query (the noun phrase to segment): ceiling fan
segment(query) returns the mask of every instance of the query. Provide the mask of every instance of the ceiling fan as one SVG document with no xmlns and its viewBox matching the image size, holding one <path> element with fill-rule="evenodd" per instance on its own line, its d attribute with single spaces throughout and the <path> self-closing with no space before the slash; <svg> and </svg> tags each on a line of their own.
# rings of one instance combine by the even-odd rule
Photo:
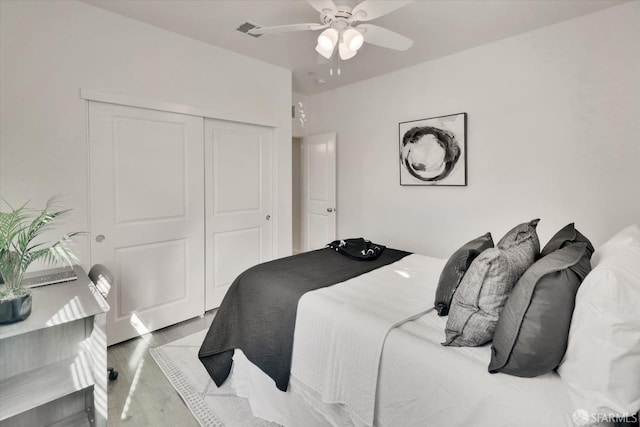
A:
<svg viewBox="0 0 640 427">
<path fill-rule="evenodd" d="M 310 5 L 320 13 L 320 23 L 306 23 L 267 27 L 260 27 L 249 30 L 249 34 L 256 35 L 275 33 L 299 31 L 310 31 L 325 30 L 318 36 L 316 50 L 319 54 L 328 59 L 332 57 L 337 47 L 341 60 L 347 60 L 355 56 L 364 42 L 391 49 L 403 51 L 411 47 L 414 42 L 404 36 L 382 27 L 370 24 L 362 23 L 372 20 L 401 8 L 412 1 L 395 0 L 391 1 L 367 0 L 359 2 L 355 0 L 307 0 Z"/>
</svg>

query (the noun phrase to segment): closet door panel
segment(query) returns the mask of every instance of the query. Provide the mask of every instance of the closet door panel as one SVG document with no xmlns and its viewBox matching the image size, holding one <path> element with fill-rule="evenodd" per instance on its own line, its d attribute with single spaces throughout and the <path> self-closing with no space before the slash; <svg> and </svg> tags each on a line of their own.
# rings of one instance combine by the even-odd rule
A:
<svg viewBox="0 0 640 427">
<path fill-rule="evenodd" d="M 111 309 L 108 313 L 108 345 L 200 315 L 204 312 L 204 211 L 203 118 L 97 102 L 89 102 L 90 151 L 90 181 L 92 262 L 106 265 L 115 276 L 115 284 L 108 297 Z"/>
<path fill-rule="evenodd" d="M 206 214 L 206 310 L 218 307 L 232 281 L 243 271 L 252 266 L 272 258 L 272 129 L 260 126 L 205 119 L 205 192 Z"/>
</svg>

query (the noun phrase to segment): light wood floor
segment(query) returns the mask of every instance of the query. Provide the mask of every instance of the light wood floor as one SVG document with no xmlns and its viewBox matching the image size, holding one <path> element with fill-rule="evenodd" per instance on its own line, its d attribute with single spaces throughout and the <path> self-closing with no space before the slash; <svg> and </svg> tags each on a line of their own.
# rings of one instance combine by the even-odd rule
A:
<svg viewBox="0 0 640 427">
<path fill-rule="evenodd" d="M 203 318 L 195 318 L 149 334 L 112 346 L 108 348 L 108 366 L 113 366 L 119 373 L 117 380 L 109 382 L 108 391 L 108 412 L 109 426 L 149 426 L 198 427 L 199 425 L 172 386 L 158 367 L 149 353 L 149 349 L 171 342 L 209 327 L 215 314 L 215 310 L 205 314 Z"/>
</svg>

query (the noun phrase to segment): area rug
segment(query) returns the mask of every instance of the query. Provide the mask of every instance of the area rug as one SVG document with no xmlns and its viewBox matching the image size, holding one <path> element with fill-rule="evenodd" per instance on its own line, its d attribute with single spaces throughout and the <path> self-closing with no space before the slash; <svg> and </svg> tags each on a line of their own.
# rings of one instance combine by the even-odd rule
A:
<svg viewBox="0 0 640 427">
<path fill-rule="evenodd" d="M 150 353 L 162 371 L 179 394 L 201 426 L 206 427 L 276 427 L 280 425 L 253 416 L 250 409 L 247 399 L 238 397 L 227 381 L 219 389 L 213 382 L 205 369 L 196 356 L 207 332 L 204 330 L 173 342 L 151 349 Z"/>
</svg>

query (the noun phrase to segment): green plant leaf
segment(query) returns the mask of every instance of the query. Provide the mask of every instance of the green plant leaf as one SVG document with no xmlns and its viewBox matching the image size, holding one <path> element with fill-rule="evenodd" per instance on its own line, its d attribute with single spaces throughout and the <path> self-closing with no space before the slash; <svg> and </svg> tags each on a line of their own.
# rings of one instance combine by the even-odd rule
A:
<svg viewBox="0 0 640 427">
<path fill-rule="evenodd" d="M 10 208 L 10 212 L 0 212 L 0 272 L 8 286 L 4 287 L 7 292 L 15 294 L 19 288 L 22 276 L 27 269 L 34 261 L 41 260 L 48 264 L 60 261 L 70 264 L 78 261 L 69 246 L 73 238 L 82 233 L 78 232 L 68 233 L 52 244 L 43 242 L 35 243 L 32 242 L 46 231 L 52 228 L 55 221 L 69 212 L 71 210 L 56 207 L 57 198 L 54 196 L 48 200 L 42 210 L 29 209 L 26 203 L 18 208 L 13 208 L 6 200 L 0 199 Z"/>
</svg>

